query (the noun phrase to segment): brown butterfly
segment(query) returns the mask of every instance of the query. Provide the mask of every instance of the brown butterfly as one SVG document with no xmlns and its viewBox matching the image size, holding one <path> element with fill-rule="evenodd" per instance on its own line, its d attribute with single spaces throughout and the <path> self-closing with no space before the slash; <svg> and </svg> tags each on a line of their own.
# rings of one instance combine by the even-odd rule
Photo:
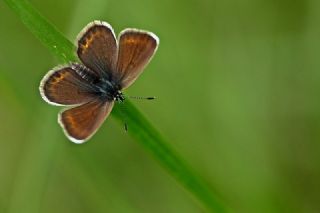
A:
<svg viewBox="0 0 320 213">
<path fill-rule="evenodd" d="M 68 138 L 75 143 L 82 143 L 88 140 L 97 130 L 110 113 L 115 101 L 123 102 L 125 98 L 121 90 L 125 89 L 131 85 L 142 72 L 156 51 L 159 44 L 159 39 L 154 33 L 136 29 L 126 29 L 121 32 L 117 41 L 113 29 L 108 23 L 100 21 L 95 21 L 88 24 L 80 33 L 77 40 L 77 54 L 82 63 L 72 63 L 68 65 L 57 67 L 47 73 L 41 81 L 39 89 L 43 99 L 50 104 L 61 106 L 69 106 L 68 108 L 59 113 L 58 120 Z"/>
</svg>

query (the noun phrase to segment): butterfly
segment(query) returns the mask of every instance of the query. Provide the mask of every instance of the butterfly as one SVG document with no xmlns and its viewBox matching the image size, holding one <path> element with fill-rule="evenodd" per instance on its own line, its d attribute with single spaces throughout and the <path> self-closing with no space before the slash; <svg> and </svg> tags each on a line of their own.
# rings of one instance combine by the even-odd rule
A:
<svg viewBox="0 0 320 213">
<path fill-rule="evenodd" d="M 90 23 L 79 33 L 77 41 L 77 55 L 82 63 L 71 63 L 67 65 L 55 67 L 46 74 L 41 81 L 39 89 L 42 98 L 51 105 L 68 106 L 58 114 L 58 121 L 63 129 L 65 134 L 72 142 L 79 143 L 83 143 L 92 137 L 99 128 L 110 113 L 113 107 L 115 102 L 122 102 L 126 99 L 121 90 L 128 88 L 138 77 L 149 62 L 158 48 L 159 40 L 155 34 L 145 31 L 132 28 L 128 28 L 121 31 L 117 39 L 113 29 L 110 24 L 102 21 L 94 21 Z"/>
</svg>

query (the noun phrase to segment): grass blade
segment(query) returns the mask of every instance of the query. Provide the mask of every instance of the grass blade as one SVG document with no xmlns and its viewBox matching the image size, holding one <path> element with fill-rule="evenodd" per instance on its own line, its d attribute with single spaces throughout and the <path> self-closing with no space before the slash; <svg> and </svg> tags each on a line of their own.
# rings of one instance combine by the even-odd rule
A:
<svg viewBox="0 0 320 213">
<path fill-rule="evenodd" d="M 189 191 L 211 212 L 226 212 L 226 208 L 224 206 L 214 195 L 207 183 L 202 180 L 196 173 L 192 171 L 182 158 L 177 155 L 162 136 L 130 101 L 126 101 L 126 107 L 124 108 L 117 106 L 113 110 L 112 115 L 121 121 L 122 116 L 124 114 L 130 127 L 129 132 L 142 146 L 148 150 L 151 154 L 175 179 Z M 4 0 L 11 9 L 19 16 L 21 20 L 32 33 L 63 63 L 77 60 L 74 54 L 74 45 L 67 38 L 50 23 L 26 0 Z"/>
</svg>

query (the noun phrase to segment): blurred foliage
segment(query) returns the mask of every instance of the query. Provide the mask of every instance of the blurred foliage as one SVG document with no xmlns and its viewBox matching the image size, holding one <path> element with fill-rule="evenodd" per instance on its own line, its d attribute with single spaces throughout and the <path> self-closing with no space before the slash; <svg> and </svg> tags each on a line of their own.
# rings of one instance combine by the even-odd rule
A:
<svg viewBox="0 0 320 213">
<path fill-rule="evenodd" d="M 33 5 L 73 41 L 80 29 L 94 19 L 107 20 L 118 32 L 126 27 L 147 29 L 156 33 L 161 39 L 159 51 L 145 72 L 127 92 L 130 95 L 153 95 L 159 98 L 153 102 L 136 101 L 136 104 L 156 125 L 172 144 L 218 191 L 235 212 L 320 212 L 320 206 L 320 134 L 320 99 L 318 93 L 320 85 L 320 27 L 320 2 L 315 0 L 252 0 L 230 1 L 216 0 L 158 1 L 136 0 L 130 1 L 76 0 L 30 0 Z M 1 32 L 0 71 L 0 119 L 0 172 L 0 212 L 202 212 L 197 203 L 134 142 L 112 118 L 108 119 L 94 138 L 84 145 L 76 146 L 66 139 L 56 121 L 57 107 L 49 106 L 41 100 L 38 90 L 39 82 L 43 75 L 58 63 L 51 54 L 22 24 L 19 19 L 2 1 L 0 7 Z"/>
</svg>

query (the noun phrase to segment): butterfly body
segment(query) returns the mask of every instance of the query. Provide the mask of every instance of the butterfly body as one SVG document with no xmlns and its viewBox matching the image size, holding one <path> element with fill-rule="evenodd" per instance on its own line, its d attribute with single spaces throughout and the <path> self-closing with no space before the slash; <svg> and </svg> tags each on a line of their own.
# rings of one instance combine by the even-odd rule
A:
<svg viewBox="0 0 320 213">
<path fill-rule="evenodd" d="M 109 101 L 117 100 L 118 101 L 123 101 L 124 99 L 123 95 L 120 89 L 120 85 L 117 84 L 111 81 L 101 78 L 103 79 L 99 79 L 99 83 L 98 81 L 94 86 L 95 86 L 99 96 L 100 96 L 102 100 Z"/>
<path fill-rule="evenodd" d="M 135 29 L 126 29 L 121 32 L 118 39 L 116 39 L 113 29 L 108 23 L 100 21 L 94 21 L 86 26 L 83 31 L 79 34 L 77 42 L 77 53 L 79 58 L 82 63 L 72 63 L 68 65 L 57 67 L 47 73 L 41 82 L 39 87 L 42 98 L 50 104 L 64 106 L 70 106 L 59 114 L 59 122 L 68 138 L 75 143 L 82 143 L 88 140 L 97 130 L 110 113 L 115 102 L 123 102 L 125 99 L 122 90 L 130 86 L 142 72 L 143 68 L 147 65 L 158 47 L 159 40 L 154 34 L 149 32 Z"/>
</svg>

